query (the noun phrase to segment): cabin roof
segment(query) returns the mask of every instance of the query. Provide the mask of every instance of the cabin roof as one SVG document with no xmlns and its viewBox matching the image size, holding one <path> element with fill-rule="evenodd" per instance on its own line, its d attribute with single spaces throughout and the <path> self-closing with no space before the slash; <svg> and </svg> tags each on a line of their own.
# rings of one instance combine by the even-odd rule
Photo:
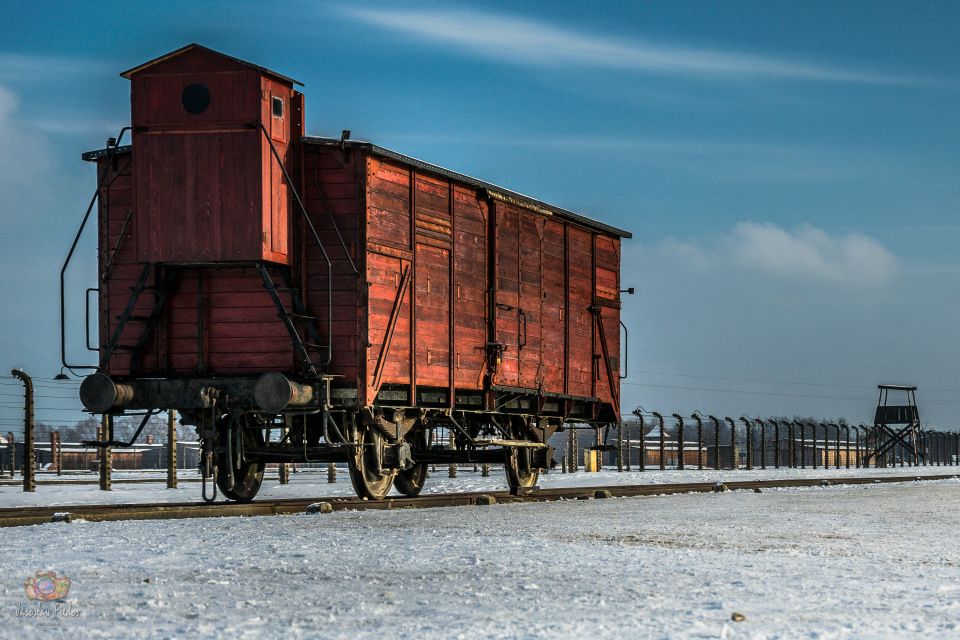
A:
<svg viewBox="0 0 960 640">
<path fill-rule="evenodd" d="M 128 79 L 134 74 L 160 63 L 177 57 L 193 50 L 198 50 L 210 53 L 235 62 L 250 68 L 255 69 L 265 74 L 285 81 L 294 84 L 302 86 L 301 82 L 272 70 L 248 61 L 237 58 L 195 43 L 192 43 L 185 46 L 150 60 L 121 73 L 121 76 Z"/>
</svg>

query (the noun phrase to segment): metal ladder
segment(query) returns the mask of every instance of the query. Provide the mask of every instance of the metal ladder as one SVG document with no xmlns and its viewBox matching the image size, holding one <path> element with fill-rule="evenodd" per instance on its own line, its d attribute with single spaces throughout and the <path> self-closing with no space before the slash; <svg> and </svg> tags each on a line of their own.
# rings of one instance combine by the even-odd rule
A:
<svg viewBox="0 0 960 640">
<path fill-rule="evenodd" d="M 312 378 L 321 377 L 317 366 L 310 354 L 311 350 L 324 352 L 324 361 L 329 361 L 328 346 L 324 344 L 316 325 L 317 317 L 309 315 L 300 295 L 300 290 L 292 286 L 292 279 L 288 268 L 278 267 L 285 286 L 278 288 L 274 282 L 267 267 L 263 262 L 258 262 L 257 268 L 263 282 L 264 287 L 270 295 L 278 311 L 278 316 L 284 324 L 290 336 L 294 348 L 301 363 L 302 371 L 305 376 Z M 288 309 L 280 295 L 281 291 L 290 294 L 292 310 Z M 304 326 L 308 340 L 304 342 L 297 324 Z M 332 331 L 332 327 L 327 326 L 327 332 Z"/>
<path fill-rule="evenodd" d="M 135 375 L 140 363 L 141 350 L 152 337 L 157 324 L 162 316 L 169 298 L 175 290 L 180 278 L 180 273 L 176 270 L 160 273 L 154 264 L 148 263 L 144 267 L 136 283 L 131 289 L 131 295 L 123 312 L 118 318 L 119 322 L 105 346 L 99 368 L 105 368 L 116 351 L 127 351 L 131 353 L 130 364 L 130 375 Z M 134 311 L 140 297 L 145 291 L 154 294 L 154 306 L 148 315 L 136 315 Z M 125 329 L 129 323 L 142 324 L 142 331 L 133 344 L 120 344 Z M 151 274 L 155 272 L 154 285 L 147 285 Z"/>
</svg>

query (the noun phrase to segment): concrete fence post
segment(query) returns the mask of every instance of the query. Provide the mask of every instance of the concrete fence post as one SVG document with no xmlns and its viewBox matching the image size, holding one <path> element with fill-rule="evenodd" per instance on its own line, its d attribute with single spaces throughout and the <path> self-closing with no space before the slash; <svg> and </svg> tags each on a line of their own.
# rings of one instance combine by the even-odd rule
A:
<svg viewBox="0 0 960 640">
<path fill-rule="evenodd" d="M 60 435 L 58 431 L 52 431 L 50 434 L 51 456 L 51 468 L 55 470 L 58 476 L 62 475 L 62 452 L 60 444 Z"/>
<path fill-rule="evenodd" d="M 766 442 L 765 421 L 759 417 L 755 420 L 759 427 L 760 433 L 760 457 L 761 469 L 766 469 Z"/>
<path fill-rule="evenodd" d="M 772 423 L 774 427 L 774 439 L 775 443 L 774 456 L 774 467 L 780 469 L 782 451 L 781 453 L 780 424 L 780 422 L 775 419 L 769 419 L 768 422 Z"/>
<path fill-rule="evenodd" d="M 684 421 L 682 416 L 677 413 L 671 414 L 677 421 L 677 452 L 678 460 L 677 467 L 680 471 L 685 469 L 684 432 Z"/>
<path fill-rule="evenodd" d="M 167 430 L 167 454 L 166 458 L 167 476 L 167 488 L 176 489 L 178 484 L 177 471 L 177 444 L 176 421 L 176 411 L 171 409 L 168 413 Z"/>
<path fill-rule="evenodd" d="M 631 472 L 632 444 L 630 430 L 628 427 L 625 438 L 626 440 L 626 471 Z"/>
<path fill-rule="evenodd" d="M 697 422 L 697 458 L 698 470 L 702 470 L 704 466 L 703 459 L 703 424 L 699 412 L 696 412 L 690 416 Z"/>
<path fill-rule="evenodd" d="M 707 417 L 713 422 L 714 428 L 714 466 L 715 470 L 721 470 L 720 453 L 720 422 L 718 418 L 712 414 Z"/>
<path fill-rule="evenodd" d="M 730 428 L 730 438 L 731 460 L 731 470 L 739 470 L 739 453 L 737 448 L 736 435 L 736 423 L 730 416 L 723 418 L 728 424 Z"/>
<path fill-rule="evenodd" d="M 659 467 L 662 471 L 666 469 L 665 448 L 665 429 L 663 416 L 654 410 L 653 415 L 657 418 L 660 431 L 659 432 Z"/>
<path fill-rule="evenodd" d="M 753 463 L 752 459 L 753 455 L 753 438 L 752 421 L 748 418 L 742 415 L 740 419 L 743 423 L 745 427 L 746 445 L 746 470 L 753 470 Z"/>
<path fill-rule="evenodd" d="M 22 466 L 24 492 L 34 492 L 36 488 L 36 463 L 34 433 L 35 426 L 34 407 L 34 388 L 32 378 L 25 372 L 19 369 L 15 369 L 10 373 L 24 384 L 24 454 Z"/>
<path fill-rule="evenodd" d="M 99 470 L 99 489 L 105 491 L 112 491 L 112 451 L 110 446 L 99 446 L 100 457 Z M 100 437 L 97 438 L 98 442 L 110 441 L 112 434 L 112 417 L 108 414 L 103 414 L 101 422 L 101 430 Z"/>
<path fill-rule="evenodd" d="M 12 479 L 15 475 L 16 467 L 16 443 L 14 435 L 12 432 L 7 432 L 7 444 L 9 463 L 10 475 Z"/>
<path fill-rule="evenodd" d="M 617 422 L 617 445 L 616 464 L 618 472 L 624 472 L 623 446 L 623 426 L 622 422 Z"/>
<path fill-rule="evenodd" d="M 638 470 L 641 472 L 645 472 L 647 457 L 646 447 L 645 424 L 642 414 L 637 414 L 640 422 L 639 447 L 639 451 Z"/>
</svg>

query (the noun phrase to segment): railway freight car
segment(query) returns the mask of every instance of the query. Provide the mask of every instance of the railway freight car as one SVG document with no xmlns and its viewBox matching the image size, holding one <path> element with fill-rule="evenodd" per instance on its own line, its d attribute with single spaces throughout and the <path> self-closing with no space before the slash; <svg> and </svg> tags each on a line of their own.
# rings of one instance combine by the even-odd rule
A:
<svg viewBox="0 0 960 640">
<path fill-rule="evenodd" d="M 96 163 L 99 234 L 99 361 L 79 391 L 86 410 L 103 415 L 178 410 L 184 422 L 196 426 L 202 444 L 201 471 L 228 499 L 249 500 L 258 492 L 266 462 L 346 461 L 358 495 L 382 499 L 392 488 L 413 496 L 423 487 L 428 463 L 503 462 L 512 491 L 534 487 L 540 470 L 553 463 L 550 435 L 575 424 L 602 428 L 620 420 L 620 240 L 631 234 L 512 191 L 364 142 L 304 135 L 304 99 L 292 78 L 193 44 L 122 73 L 132 84 L 131 145 L 122 145 L 125 131 L 83 159 Z"/>
</svg>

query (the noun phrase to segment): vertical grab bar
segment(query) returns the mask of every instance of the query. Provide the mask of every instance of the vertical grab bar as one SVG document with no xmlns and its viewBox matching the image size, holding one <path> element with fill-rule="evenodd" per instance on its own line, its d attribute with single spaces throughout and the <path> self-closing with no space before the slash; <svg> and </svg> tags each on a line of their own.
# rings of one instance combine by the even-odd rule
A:
<svg viewBox="0 0 960 640">
<path fill-rule="evenodd" d="M 86 346 L 89 351 L 98 352 L 99 348 L 90 344 L 90 325 L 89 321 L 90 315 L 90 298 L 89 294 L 92 292 L 99 292 L 100 288 L 87 288 L 85 295 L 85 330 Z"/>
<path fill-rule="evenodd" d="M 620 378 L 621 380 L 628 378 L 629 354 L 629 333 L 627 327 L 621 319 L 619 323 L 623 330 L 624 336 L 624 352 L 623 367 L 624 371 Z"/>
</svg>

